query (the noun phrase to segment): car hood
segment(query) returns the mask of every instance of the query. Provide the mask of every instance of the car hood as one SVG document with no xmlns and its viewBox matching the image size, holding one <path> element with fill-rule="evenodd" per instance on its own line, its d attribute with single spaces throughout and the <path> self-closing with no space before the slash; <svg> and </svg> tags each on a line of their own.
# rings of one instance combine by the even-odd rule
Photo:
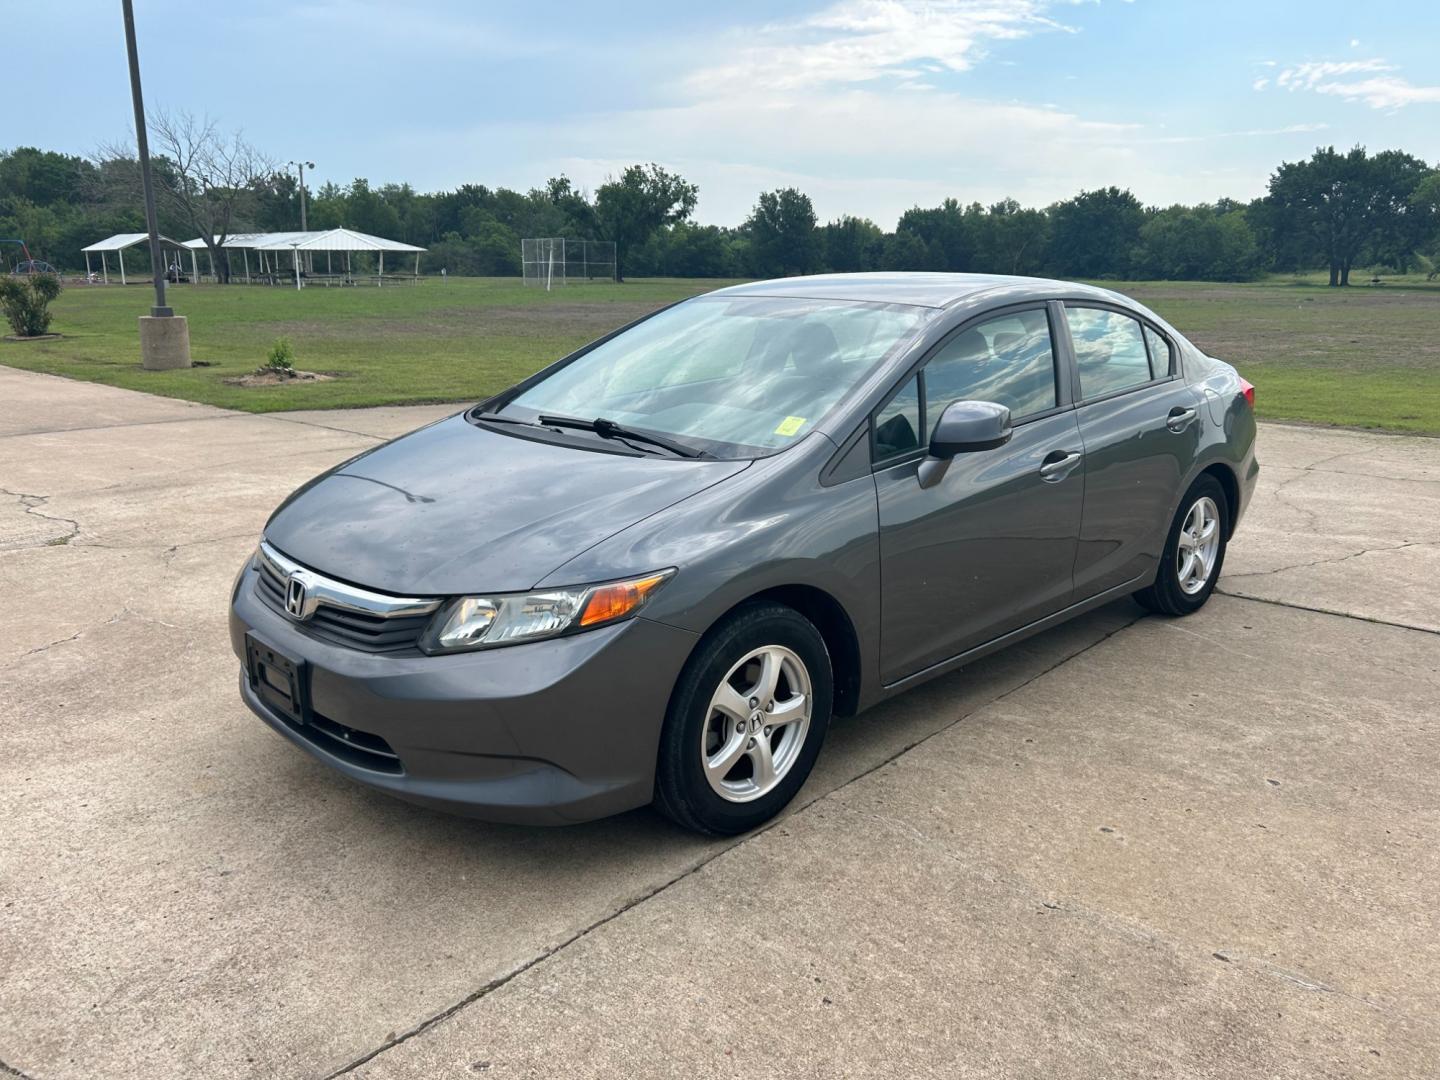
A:
<svg viewBox="0 0 1440 1080">
<path fill-rule="evenodd" d="M 298 562 L 341 580 L 393 594 L 422 596 L 526 590 L 582 551 L 633 524 L 743 470 L 749 462 L 625 456 L 507 435 L 473 424 L 459 414 L 349 460 L 298 490 L 273 515 L 264 532 L 268 541 Z"/>
</svg>

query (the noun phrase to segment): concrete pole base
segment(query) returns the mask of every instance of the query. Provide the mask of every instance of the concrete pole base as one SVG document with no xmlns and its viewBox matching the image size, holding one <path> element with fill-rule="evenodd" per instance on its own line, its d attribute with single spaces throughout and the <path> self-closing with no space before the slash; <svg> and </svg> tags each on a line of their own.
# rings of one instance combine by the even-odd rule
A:
<svg viewBox="0 0 1440 1080">
<path fill-rule="evenodd" d="M 157 317 L 151 316 L 140 316 L 139 321 L 142 367 L 147 370 L 167 370 L 192 367 L 187 322 L 184 316 Z"/>
</svg>

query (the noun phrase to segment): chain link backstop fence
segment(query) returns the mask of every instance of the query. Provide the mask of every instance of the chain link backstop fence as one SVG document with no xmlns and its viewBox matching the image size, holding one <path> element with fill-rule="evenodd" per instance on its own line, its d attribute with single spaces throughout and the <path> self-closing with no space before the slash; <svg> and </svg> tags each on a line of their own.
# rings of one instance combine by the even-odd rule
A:
<svg viewBox="0 0 1440 1080">
<path fill-rule="evenodd" d="M 521 241 L 523 284 L 548 288 L 591 281 L 614 281 L 616 275 L 615 242 L 556 238 L 528 238 Z"/>
</svg>

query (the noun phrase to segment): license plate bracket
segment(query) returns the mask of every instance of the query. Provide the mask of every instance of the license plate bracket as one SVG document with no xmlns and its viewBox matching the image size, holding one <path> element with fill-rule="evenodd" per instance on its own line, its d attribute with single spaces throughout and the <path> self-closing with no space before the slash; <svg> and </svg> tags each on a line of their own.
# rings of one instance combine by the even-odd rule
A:
<svg viewBox="0 0 1440 1080">
<path fill-rule="evenodd" d="M 251 688 L 262 701 L 273 710 L 296 724 L 307 723 L 306 662 L 292 659 L 262 640 L 246 634 L 246 672 Z"/>
</svg>

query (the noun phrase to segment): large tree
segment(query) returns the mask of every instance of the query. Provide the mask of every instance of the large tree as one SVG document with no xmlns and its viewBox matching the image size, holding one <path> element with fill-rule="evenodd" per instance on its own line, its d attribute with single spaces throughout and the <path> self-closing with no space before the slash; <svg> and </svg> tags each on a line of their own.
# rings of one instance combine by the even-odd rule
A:
<svg viewBox="0 0 1440 1080">
<path fill-rule="evenodd" d="M 1424 246 L 1429 237 L 1429 222 L 1414 200 L 1415 193 L 1434 173 L 1424 161 L 1402 151 L 1388 150 L 1373 155 L 1369 160 L 1370 192 L 1368 211 L 1371 227 L 1369 250 L 1374 260 L 1404 272 L 1412 262 L 1416 250 Z"/>
<path fill-rule="evenodd" d="M 817 218 L 810 198 L 794 187 L 761 193 L 743 229 L 749 239 L 752 268 L 759 277 L 776 277 L 808 273 L 818 269 L 820 257 L 820 238 L 816 228 Z"/>
<path fill-rule="evenodd" d="M 1045 267 L 1050 226 L 1049 220 L 1043 211 L 1022 207 L 1015 199 L 1007 199 L 992 205 L 978 224 L 976 261 L 978 269 L 1009 274 L 1037 274 Z"/>
<path fill-rule="evenodd" d="M 1350 267 L 1367 238 L 1364 216 L 1366 182 L 1363 169 L 1366 157 L 1364 149 L 1357 146 L 1343 156 L 1332 147 L 1318 149 L 1308 161 L 1282 163 L 1270 179 L 1268 202 L 1276 211 L 1276 226 L 1309 243 L 1328 267 L 1330 286 L 1348 285 Z"/>
<path fill-rule="evenodd" d="M 0 150 L 0 200 L 18 199 L 43 207 L 57 203 L 68 204 L 81 202 L 86 193 L 86 189 L 96 173 L 95 167 L 83 158 L 30 147 L 19 147 L 11 151 Z"/>
<path fill-rule="evenodd" d="M 924 246 L 926 264 L 912 269 L 960 272 L 975 270 L 977 220 L 984 212 L 978 204 L 963 208 L 955 198 L 947 198 L 940 206 L 932 208 L 915 207 L 902 213 L 896 228 L 896 234 L 912 233 Z M 919 252 L 919 245 L 906 245 Z"/>
<path fill-rule="evenodd" d="M 1304 238 L 1328 267 L 1330 286 L 1348 286 L 1352 266 L 1367 252 L 1380 260 L 1403 265 L 1423 239 L 1423 217 L 1414 214 L 1413 193 L 1430 173 L 1425 163 L 1403 152 L 1385 151 L 1370 158 L 1360 145 L 1342 154 L 1333 147 L 1319 148 L 1308 161 L 1282 163 L 1270 179 L 1267 201 L 1279 226 Z"/>
<path fill-rule="evenodd" d="M 1417 228 L 1422 237 L 1420 245 L 1420 261 L 1430 280 L 1440 275 L 1440 169 L 1431 173 L 1418 184 L 1411 197 L 1411 205 L 1417 216 Z"/>
<path fill-rule="evenodd" d="M 1113 187 L 1083 192 L 1073 198 L 1056 204 L 1050 210 L 1051 225 L 1050 256 L 1053 271 L 1064 276 L 1087 278 L 1122 277 L 1129 273 L 1132 256 L 1140 237 L 1140 231 L 1145 219 L 1143 207 L 1131 192 Z"/>
<path fill-rule="evenodd" d="M 601 185 L 596 191 L 594 209 L 596 222 L 604 237 L 616 244 L 615 266 L 616 280 L 623 281 L 623 262 L 627 247 L 639 248 L 660 228 L 686 220 L 694 210 L 698 194 L 697 186 L 656 164 L 628 166 L 620 176 Z M 543 235 L 528 232 L 523 235 Z"/>
<path fill-rule="evenodd" d="M 835 272 L 861 272 L 875 269 L 883 259 L 885 233 L 870 219 L 847 215 L 825 225 L 821 231 L 825 266 Z"/>
<path fill-rule="evenodd" d="M 1262 257 L 1253 230 L 1246 220 L 1245 213 L 1234 204 L 1226 204 L 1223 208 L 1203 205 L 1192 207 L 1177 205 L 1150 214 L 1142 228 L 1133 269 L 1143 277 L 1173 280 L 1239 281 L 1254 278 L 1261 267 Z"/>
</svg>

